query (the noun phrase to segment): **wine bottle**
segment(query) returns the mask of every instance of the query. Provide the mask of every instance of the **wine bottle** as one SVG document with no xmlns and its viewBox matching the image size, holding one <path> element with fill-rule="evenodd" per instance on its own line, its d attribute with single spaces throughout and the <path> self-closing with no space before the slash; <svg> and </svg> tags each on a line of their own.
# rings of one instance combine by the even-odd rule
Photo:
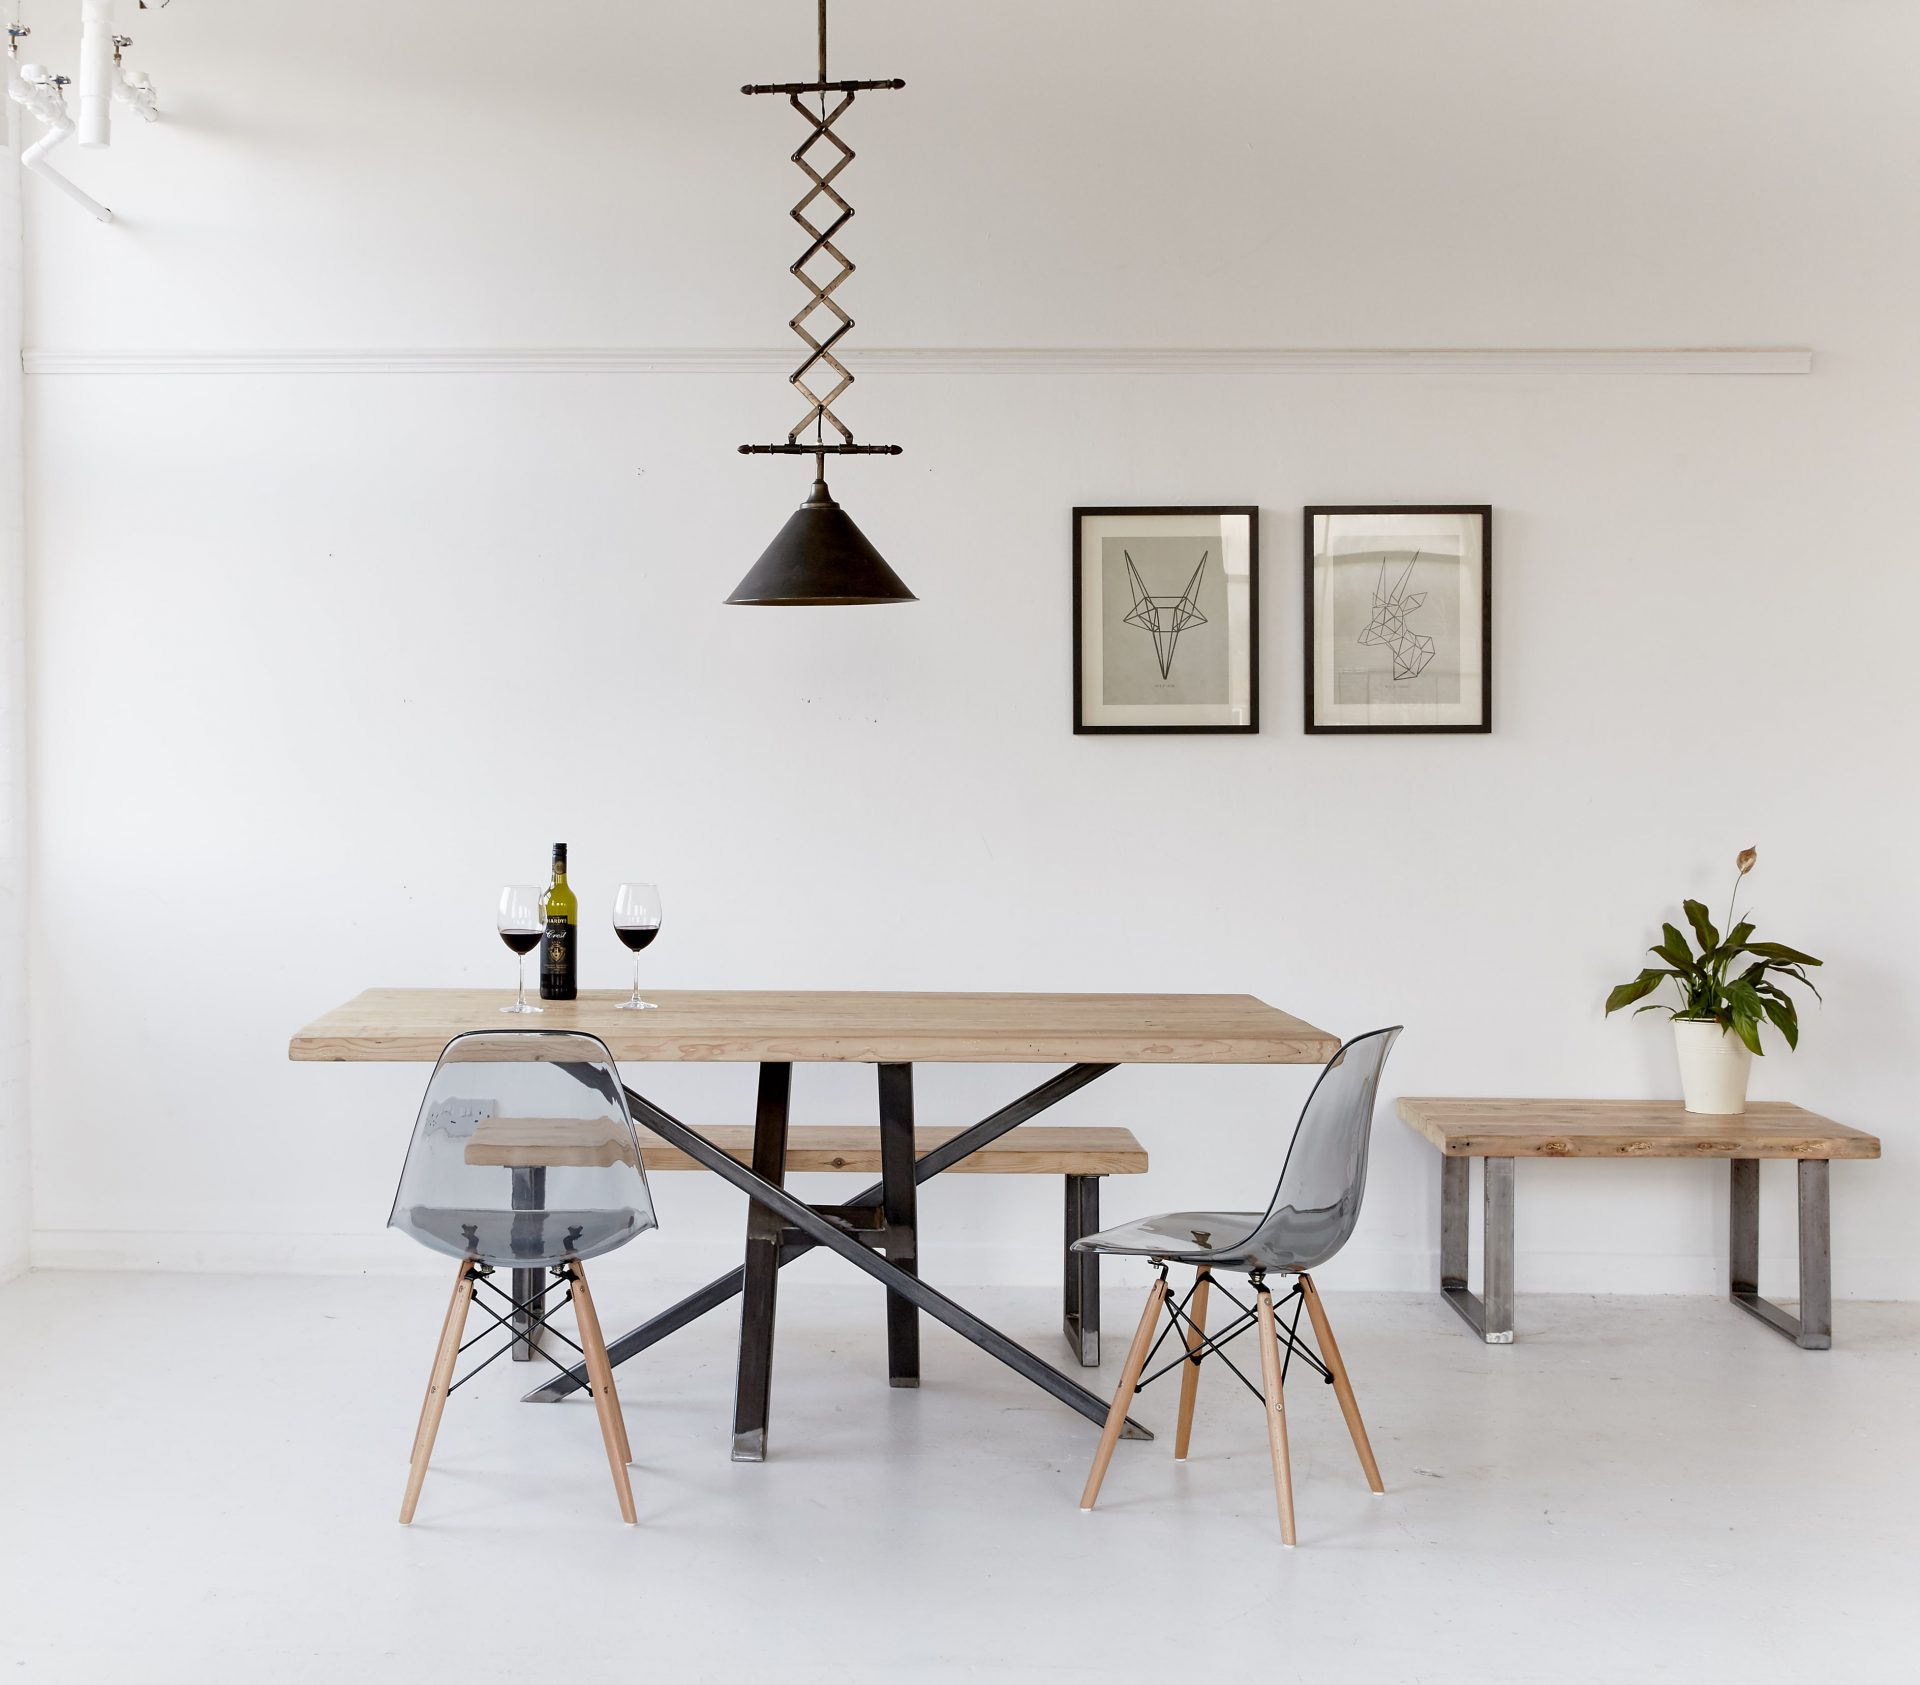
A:
<svg viewBox="0 0 1920 1685">
<path fill-rule="evenodd" d="M 540 996 L 549 1000 L 571 1000 L 577 997 L 578 902 L 567 881 L 567 844 L 557 843 L 553 847 L 551 881 L 542 903 L 545 931 L 541 951 Z"/>
</svg>

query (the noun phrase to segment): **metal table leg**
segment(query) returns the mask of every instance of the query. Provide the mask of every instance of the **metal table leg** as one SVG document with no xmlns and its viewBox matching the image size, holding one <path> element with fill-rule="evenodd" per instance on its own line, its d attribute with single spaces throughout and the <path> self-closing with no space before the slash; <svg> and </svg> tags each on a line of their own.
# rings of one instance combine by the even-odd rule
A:
<svg viewBox="0 0 1920 1685">
<path fill-rule="evenodd" d="M 1081 1367 L 1098 1367 L 1100 1360 L 1100 1302 L 1098 1253 L 1073 1251 L 1074 1242 L 1099 1230 L 1099 1177 L 1067 1174 L 1065 1181 L 1065 1225 L 1063 1271 L 1063 1334 Z"/>
<path fill-rule="evenodd" d="M 540 1313 L 545 1309 L 545 1295 L 549 1284 L 544 1267 L 531 1267 L 511 1270 L 511 1289 L 515 1305 L 523 1308 L 512 1312 L 511 1323 L 517 1337 L 512 1344 L 511 1361 L 530 1362 L 538 1355 L 534 1344 L 540 1328 Z M 544 1209 L 546 1170 L 543 1166 L 515 1167 L 511 1172 L 511 1204 L 515 1211 L 536 1211 Z"/>
<path fill-rule="evenodd" d="M 749 1208 L 732 1449 L 734 1461 L 763 1461 L 766 1454 L 777 1286 L 783 1224 L 780 1215 L 757 1200 Z M 775 1188 L 783 1184 L 787 1143 L 791 1081 L 791 1064 L 763 1063 L 760 1068 L 752 1162 L 752 1175 Z"/>
<path fill-rule="evenodd" d="M 1484 1159 L 1483 1274 L 1484 1300 L 1468 1287 L 1471 1159 L 1443 1156 L 1441 1191 L 1441 1295 L 1487 1344 L 1513 1343 L 1514 1193 L 1514 1160 L 1509 1157 Z"/>
<path fill-rule="evenodd" d="M 1800 1314 L 1797 1318 L 1763 1297 L 1758 1291 L 1759 1161 L 1755 1158 L 1730 1160 L 1729 1249 L 1729 1294 L 1731 1301 L 1803 1349 L 1823 1350 L 1831 1348 L 1830 1216 L 1828 1160 L 1797 1160 Z"/>
<path fill-rule="evenodd" d="M 829 1249 L 1095 1423 L 1105 1423 L 1109 1404 L 939 1291 L 871 1251 L 859 1238 L 781 1187 L 739 1163 L 707 1139 L 629 1088 L 627 1099 L 634 1115 L 656 1134 L 751 1197 L 805 1237 Z M 1147 1430 L 1130 1420 L 1126 1426 L 1130 1437 L 1152 1438 Z M 957 1139 L 921 1160 L 915 1172 L 957 1144 Z"/>
<path fill-rule="evenodd" d="M 884 1252 L 889 1261 L 909 1275 L 917 1275 L 916 1183 L 914 1172 L 914 1109 L 911 1064 L 885 1063 L 878 1065 L 880 1151 L 882 1162 L 882 1213 L 885 1224 Z M 887 1304 L 889 1381 L 893 1387 L 916 1388 L 920 1383 L 918 1313 L 911 1301 L 889 1290 Z"/>
<path fill-rule="evenodd" d="M 926 1182 L 1115 1068 L 1107 1064 L 1077 1064 L 1053 1075 L 1023 1095 L 918 1159 L 913 1167 L 916 1185 Z M 730 1300 L 742 1291 L 745 1271 L 737 1268 L 717 1278 L 608 1344 L 609 1361 L 616 1366 Z M 584 1365 L 577 1364 L 524 1395 L 524 1402 L 557 1402 L 588 1385 Z M 782 1266 L 810 1252 L 815 1244 L 809 1237 L 788 1235 L 779 1259 Z M 874 1183 L 853 1197 L 849 1205 L 871 1205 L 883 1199 L 883 1185 Z M 1147 1431 L 1131 1424 L 1124 1437 L 1151 1438 Z M 582 1080 L 590 1080 L 586 1073 L 574 1072 Z"/>
</svg>

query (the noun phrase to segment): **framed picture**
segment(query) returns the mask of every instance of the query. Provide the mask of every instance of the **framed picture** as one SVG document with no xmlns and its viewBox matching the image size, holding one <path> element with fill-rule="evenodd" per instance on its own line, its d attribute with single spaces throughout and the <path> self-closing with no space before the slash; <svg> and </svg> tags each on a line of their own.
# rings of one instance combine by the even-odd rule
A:
<svg viewBox="0 0 1920 1685">
<path fill-rule="evenodd" d="M 1073 641 L 1075 733 L 1254 732 L 1258 731 L 1258 509 L 1252 506 L 1076 508 L 1073 513 Z"/>
<path fill-rule="evenodd" d="M 1427 732 L 1482 733 L 1491 731 L 1491 506 L 1317 506 L 1304 509 L 1305 731 L 1310 732 Z"/>
</svg>

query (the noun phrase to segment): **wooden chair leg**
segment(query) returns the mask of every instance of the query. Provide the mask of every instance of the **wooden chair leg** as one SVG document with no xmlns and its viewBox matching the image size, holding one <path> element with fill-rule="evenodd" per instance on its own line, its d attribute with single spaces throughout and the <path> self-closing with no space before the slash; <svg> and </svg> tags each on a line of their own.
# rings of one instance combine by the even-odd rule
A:
<svg viewBox="0 0 1920 1685">
<path fill-rule="evenodd" d="M 416 1434 L 409 1455 L 409 1464 L 418 1455 L 422 1439 L 425 1433 L 428 1411 L 434 1396 L 434 1377 L 438 1372 L 441 1348 L 444 1344 L 457 1311 L 464 1321 L 465 1309 L 457 1292 L 450 1300 L 441 1331 L 416 1427 Z"/>
<path fill-rule="evenodd" d="M 1256 1312 L 1258 1321 L 1261 1362 L 1270 1449 L 1283 1544 L 1291 1548 L 1297 1542 L 1284 1404 L 1282 1374 L 1275 1313 L 1270 1292 L 1263 1282 L 1256 1290 Z"/>
<path fill-rule="evenodd" d="M 1371 1491 L 1377 1495 L 1384 1493 L 1384 1487 L 1345 1366 L 1317 1289 L 1310 1275 L 1302 1273 L 1299 1279 L 1321 1354 L 1331 1373 L 1336 1395 Z"/>
<path fill-rule="evenodd" d="M 452 1380 L 468 1309 L 473 1297 L 474 1261 L 462 1258 L 430 1379 L 421 1422 L 418 1430 L 399 1519 L 403 1525 L 412 1521 Z"/>
<path fill-rule="evenodd" d="M 1084 1512 L 1093 1508 L 1120 1435 L 1151 1345 L 1159 1314 L 1168 1292 L 1164 1277 L 1156 1277 L 1125 1362 L 1122 1373 L 1082 1496 L 1080 1506 Z"/>
<path fill-rule="evenodd" d="M 578 1325 L 592 1392 L 623 1521 L 633 1525 L 637 1518 L 626 1465 L 631 1455 L 612 1379 L 612 1370 L 583 1269 L 576 1262 L 571 1266 Z"/>
<path fill-rule="evenodd" d="M 605 1351 L 604 1335 L 582 1266 L 576 1265 L 573 1285 L 577 1317 L 582 1326 L 591 1325 L 592 1338 L 604 1355 Z M 613 1418 L 617 1429 L 623 1464 L 631 1464 L 633 1459 L 624 1421 L 624 1412 L 620 1405 L 609 1358 L 606 1373 L 606 1389 L 614 1404 Z"/>
<path fill-rule="evenodd" d="M 1175 1460 L 1185 1460 L 1188 1454 L 1200 1367 L 1198 1361 L 1191 1361 L 1183 1368 L 1174 1451 Z M 1189 1353 L 1196 1351 L 1205 1341 L 1206 1314 L 1211 1278 L 1209 1269 L 1202 1265 L 1197 1272 L 1196 1286 L 1190 1305 L 1191 1326 L 1183 1331 Z"/>
</svg>

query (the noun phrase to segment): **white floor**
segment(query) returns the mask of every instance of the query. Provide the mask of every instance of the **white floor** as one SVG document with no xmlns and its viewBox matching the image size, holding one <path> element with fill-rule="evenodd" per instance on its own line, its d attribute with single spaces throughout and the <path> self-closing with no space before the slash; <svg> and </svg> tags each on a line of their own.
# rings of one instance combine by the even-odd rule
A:
<svg viewBox="0 0 1920 1685">
<path fill-rule="evenodd" d="M 66 1683 L 597 1680 L 1041 1680 L 1910 1681 L 1915 1678 L 1914 1569 L 1920 1558 L 1920 1307 L 1841 1304 L 1835 1351 L 1803 1354 L 1718 1300 L 1523 1299 L 1519 1344 L 1486 1349 L 1437 1301 L 1328 1294 L 1389 1490 L 1368 1496 L 1329 1388 L 1289 1384 L 1301 1548 L 1279 1548 L 1259 1407 L 1217 1366 L 1206 1372 L 1192 1461 L 1174 1465 L 1169 1438 L 1121 1445 L 1098 1512 L 1076 1508 L 1093 1432 L 983 1356 L 929 1325 L 921 1390 L 887 1387 L 877 1291 L 799 1266 L 784 1278 L 770 1462 L 736 1466 L 727 1459 L 733 1325 L 723 1312 L 622 1370 L 641 1526 L 619 1524 L 590 1406 L 520 1407 L 533 1370 L 501 1361 L 453 1400 L 416 1525 L 396 1525 L 404 1462 L 442 1304 L 437 1285 L 399 1280 L 32 1274 L 0 1290 L 0 1679 Z M 1059 1359 L 1051 1293 L 1005 1290 L 966 1296 L 1002 1326 Z M 610 1265 L 598 1289 L 609 1328 L 627 1325 L 664 1296 Z M 1108 1299 L 1109 1386 L 1135 1306 Z M 1137 1414 L 1160 1430 L 1175 1405 L 1171 1378 L 1148 1392 Z"/>
</svg>

